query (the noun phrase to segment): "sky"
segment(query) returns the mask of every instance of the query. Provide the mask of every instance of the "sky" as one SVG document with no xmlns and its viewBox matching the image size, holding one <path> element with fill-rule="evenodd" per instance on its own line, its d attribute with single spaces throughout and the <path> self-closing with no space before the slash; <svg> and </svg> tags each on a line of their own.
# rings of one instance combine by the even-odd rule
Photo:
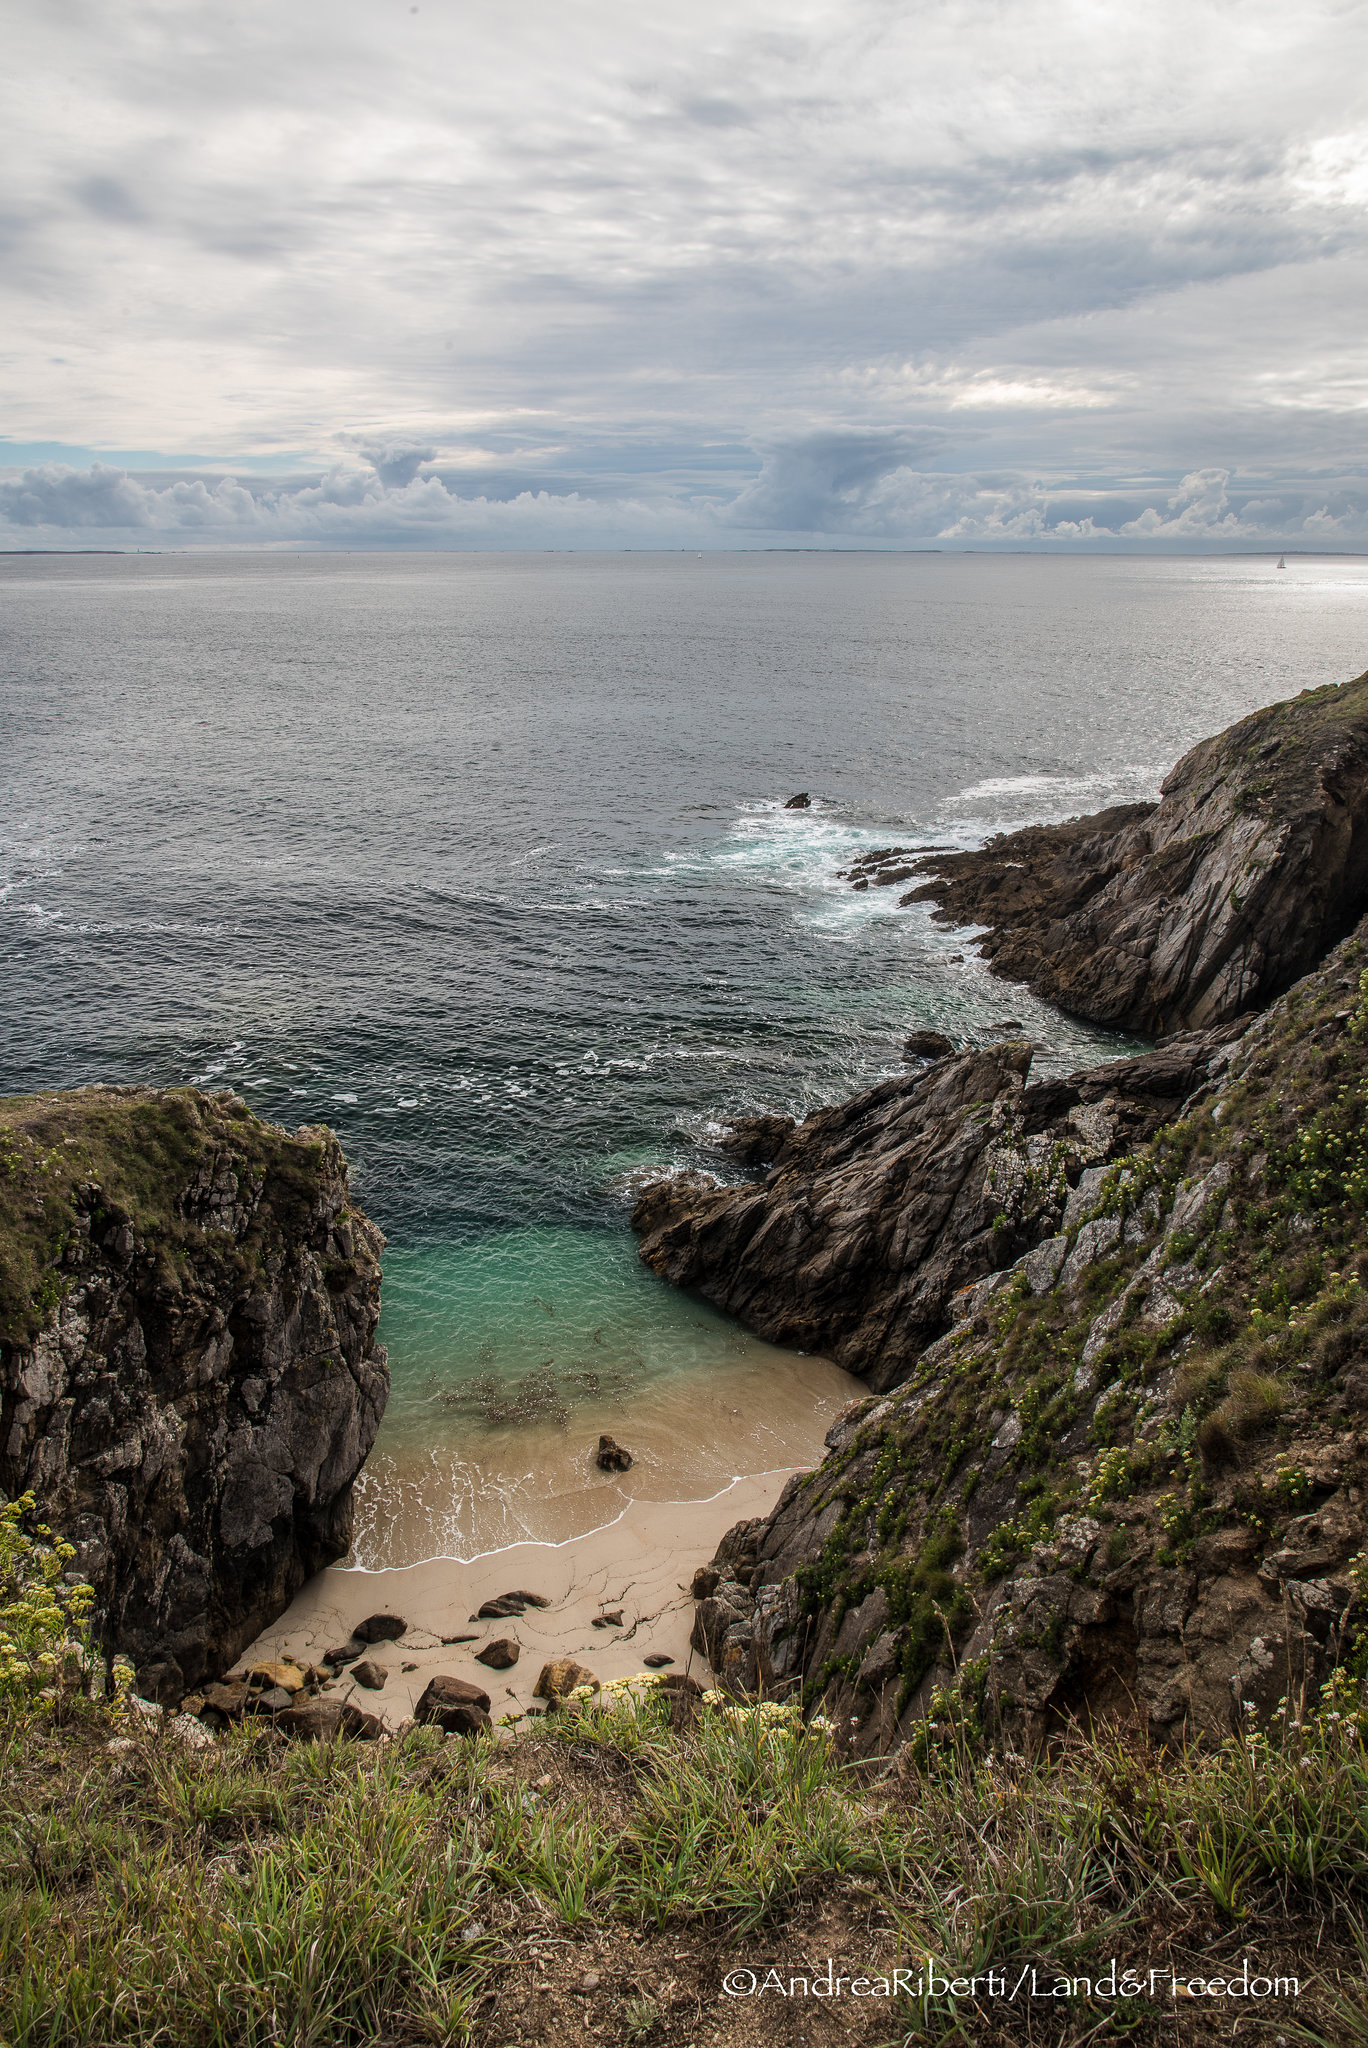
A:
<svg viewBox="0 0 1368 2048">
<path fill-rule="evenodd" d="M 0 547 L 565 548 L 939 547 L 1143 550 L 1368 550 L 1368 6 L 1353 0 L 725 0 L 418 0 L 7 0 L 0 132 Z"/>
</svg>

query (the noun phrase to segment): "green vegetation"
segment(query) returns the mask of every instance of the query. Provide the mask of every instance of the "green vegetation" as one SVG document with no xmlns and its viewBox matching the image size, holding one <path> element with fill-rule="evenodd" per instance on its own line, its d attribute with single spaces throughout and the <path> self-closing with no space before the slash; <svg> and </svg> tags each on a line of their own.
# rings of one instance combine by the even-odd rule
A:
<svg viewBox="0 0 1368 2048">
<path fill-rule="evenodd" d="M 300 1745 L 250 1722 L 202 1750 L 133 1709 L 64 1692 L 55 1704 L 10 1706 L 0 1726 L 0 2038 L 11 2048 L 177 2043 L 189 2048 L 342 2048 L 342 2044 L 555 2044 L 593 2030 L 608 2042 L 768 2041 L 760 2013 L 721 1996 L 722 1975 L 755 1959 L 809 1972 L 828 1957 L 869 1974 L 933 1962 L 944 1977 L 1035 1966 L 1040 1980 L 1100 1974 L 1109 1962 L 1207 1977 L 1248 1950 L 1264 1973 L 1299 1977 L 1303 1995 L 1264 2014 L 1289 2039 L 1346 2040 L 1368 1896 L 1368 1748 L 1358 1682 L 1345 1672 L 1307 1722 L 1231 1739 L 1215 1752 L 1168 1753 L 1080 1738 L 1036 1762 L 975 1744 L 984 1673 L 971 1668 L 893 1764 L 851 1762 L 836 1732 L 783 1711 L 680 1702 L 650 1688 L 569 1706 L 520 1737 L 463 1739 L 416 1727 L 383 1744 Z M 1052 2007 L 927 1995 L 845 2007 L 846 2038 L 876 2043 L 1167 2042 L 1209 2039 L 1168 1994 L 1117 2011 L 1120 2032 L 1093 2033 L 1106 2013 L 1082 1995 Z"/>
<path fill-rule="evenodd" d="M 115 1243 L 124 1227 L 161 1280 L 172 1284 L 184 1273 L 186 1254 L 208 1252 L 236 1268 L 248 1283 L 256 1262 L 275 1239 L 306 1232 L 332 1140 L 322 1131 L 294 1138 L 258 1120 L 236 1097 L 204 1097 L 193 1090 L 89 1089 L 0 1100 L 0 1344 L 30 1344 L 76 1279 L 91 1246 Z M 177 1199 L 202 1176 L 230 1173 L 240 1202 L 257 1213 L 240 1243 L 204 1225 L 208 1217 L 183 1214 Z"/>
</svg>

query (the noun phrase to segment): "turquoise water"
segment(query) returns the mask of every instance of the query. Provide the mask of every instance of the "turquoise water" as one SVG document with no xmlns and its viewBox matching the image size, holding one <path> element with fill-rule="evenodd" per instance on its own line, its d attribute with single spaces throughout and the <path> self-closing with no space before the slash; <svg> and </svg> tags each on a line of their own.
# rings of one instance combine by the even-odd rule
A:
<svg viewBox="0 0 1368 2048">
<path fill-rule="evenodd" d="M 1360 672 L 1368 659 L 1368 563 L 935 556 L 203 556 L 0 560 L 6 795 L 0 823 L 0 962 L 5 1090 L 105 1079 L 230 1083 L 271 1119 L 330 1122 L 345 1141 L 358 1197 L 388 1234 L 383 1334 L 391 1349 L 395 1392 L 363 1506 L 370 1555 L 458 1548 L 543 1512 L 547 1529 L 610 1506 L 585 1460 L 600 1424 L 638 1434 L 642 1484 L 687 1489 L 781 1453 L 809 1456 L 845 1383 L 772 1352 L 639 1270 L 625 1222 L 642 1175 L 676 1164 L 731 1174 L 712 1144 L 727 1116 L 762 1108 L 798 1114 L 897 1070 L 900 1040 L 915 1025 L 981 1039 L 1004 1017 L 1021 1019 L 1056 1070 L 1120 1048 L 988 975 L 965 942 L 875 890 L 853 896 L 836 870 L 873 845 L 973 844 L 992 830 L 1147 795 L 1186 746 L 1263 701 Z M 796 789 L 814 792 L 809 811 L 782 809 Z"/>
</svg>

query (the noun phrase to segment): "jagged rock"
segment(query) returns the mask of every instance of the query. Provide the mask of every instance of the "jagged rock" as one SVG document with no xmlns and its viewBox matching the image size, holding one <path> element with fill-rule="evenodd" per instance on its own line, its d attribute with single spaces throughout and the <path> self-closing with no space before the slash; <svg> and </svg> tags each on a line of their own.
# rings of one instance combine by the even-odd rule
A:
<svg viewBox="0 0 1368 2048">
<path fill-rule="evenodd" d="M 634 1461 L 630 1452 L 620 1445 L 609 1435 L 604 1434 L 600 1436 L 594 1461 L 600 1470 L 612 1472 L 624 1472 L 631 1468 Z"/>
<path fill-rule="evenodd" d="M 816 1113 L 792 1131 L 763 1186 L 720 1188 L 700 1174 L 681 1174 L 643 1189 L 632 1219 L 643 1260 L 665 1279 L 697 1291 L 771 1341 L 831 1357 L 882 1392 L 901 1384 L 926 1348 L 1010 1281 L 1012 1263 L 1060 1230 L 1060 1207 L 1070 1176 L 1086 1193 L 1077 1200 L 1090 1208 L 1111 1159 L 1126 1154 L 1178 1106 L 1143 1059 L 1114 1063 L 1126 1086 L 1113 1085 L 1109 1065 L 1035 1086 L 1027 1085 L 1032 1048 L 1013 1041 L 943 1059 L 920 1073 L 883 1082 L 846 1103 Z M 1229 1055 L 1228 1032 L 1185 1046 L 1182 1061 L 1161 1063 L 1188 1091 Z M 980 1295 L 956 1297 L 982 1281 Z"/>
<path fill-rule="evenodd" d="M 857 1684 L 870 1690 L 878 1690 L 892 1682 L 898 1673 L 902 1650 L 901 1637 L 895 1632 L 887 1629 L 875 1640 L 866 1653 L 857 1673 Z"/>
<path fill-rule="evenodd" d="M 476 1655 L 476 1660 L 494 1670 L 507 1670 L 517 1663 L 520 1652 L 520 1645 L 513 1638 L 500 1638 L 487 1643 Z"/>
<path fill-rule="evenodd" d="M 393 1614 L 375 1614 L 355 1625 L 353 1638 L 367 1645 L 397 1640 L 405 1634 L 407 1627 L 405 1620 Z"/>
<path fill-rule="evenodd" d="M 323 1741 L 347 1737 L 364 1740 L 377 1740 L 384 1731 L 380 1720 L 347 1702 L 316 1700 L 308 1700 L 277 1715 L 275 1728 L 304 1740 Z"/>
<path fill-rule="evenodd" d="M 1143 1137 L 1120 1172 L 1090 1161 L 1069 1200 L 1069 1227 L 950 1297 L 958 1325 L 921 1354 L 910 1384 L 850 1404 L 829 1429 L 827 1463 L 790 1480 L 770 1516 L 736 1525 L 696 1577 L 692 1644 L 729 1690 L 775 1693 L 818 1682 L 824 1709 L 863 1755 L 898 1744 L 968 1669 L 983 1687 L 982 1714 L 1014 1747 L 1033 1745 L 1069 1723 L 1133 1722 L 1166 1740 L 1219 1739 L 1237 1722 L 1304 1712 L 1362 1616 L 1356 1559 L 1368 1549 L 1368 1483 L 1358 1408 L 1333 1391 L 1360 1377 L 1368 1327 L 1352 1278 L 1339 1277 L 1331 1323 L 1295 1313 L 1280 1340 L 1260 1307 L 1270 1248 L 1288 1272 L 1308 1238 L 1339 1276 L 1368 1270 L 1357 1203 L 1304 1218 L 1281 1193 L 1315 1105 L 1332 1115 L 1368 1081 L 1364 1000 L 1347 1034 L 1327 989 L 1368 973 L 1368 918 L 1344 947 L 1246 1031 L 1186 1040 L 1162 1085 L 1189 1088 L 1187 1114 L 1148 1152 Z M 1222 1434 L 1210 1357 L 1228 1328 L 1234 1401 L 1251 1336 L 1275 1349 L 1276 1377 L 1253 1378 L 1254 1419 Z M 1125 1121 L 1126 1103 L 1076 1075 L 1063 1090 L 1063 1114 Z M 936 1664 L 925 1633 L 959 1601 L 954 1647 Z M 1229 1318 L 1184 1336 L 1185 1317 L 1209 1301 Z M 1033 1520 L 1043 1481 L 1064 1504 L 1052 1524 Z M 892 1153 L 873 1117 L 862 1126 L 872 1162 Z M 1181 1179 L 1172 1147 L 1191 1147 Z M 1299 1286 L 1318 1287 L 1314 1258 Z M 1042 1398 L 1057 1403 L 1042 1427 Z"/>
<path fill-rule="evenodd" d="M 1116 1028 L 1158 1033 L 1228 1022 L 1287 989 L 1353 926 L 1368 902 L 1368 681 L 1368 675 L 1263 709 L 1192 750 L 1165 779 L 1159 805 L 1140 804 L 997 837 L 978 851 L 924 856 L 916 866 L 931 879 L 902 898 L 905 903 L 934 900 L 940 921 L 990 927 L 979 944 L 996 974 L 1019 981 L 1070 1011 Z"/>
<path fill-rule="evenodd" d="M 419 1723 L 440 1726 L 446 1733 L 469 1734 L 490 1726 L 490 1695 L 482 1689 L 453 1675 L 441 1675 L 430 1681 L 414 1708 L 414 1720 Z"/>
<path fill-rule="evenodd" d="M 387 1682 L 388 1674 L 385 1667 L 372 1660 L 363 1660 L 353 1665 L 350 1675 L 356 1683 L 369 1690 L 382 1690 Z"/>
<path fill-rule="evenodd" d="M 1016 1269 L 1022 1274 L 1032 1295 L 1039 1296 L 1048 1292 L 1055 1286 L 1068 1249 L 1068 1238 L 1061 1234 L 1046 1239 L 1020 1260 Z"/>
<path fill-rule="evenodd" d="M 767 1113 L 736 1120 L 718 1143 L 717 1149 L 749 1168 L 773 1163 L 779 1156 L 786 1142 L 796 1127 L 795 1118 Z"/>
<path fill-rule="evenodd" d="M 97 1591 L 94 1625 L 101 1644 L 134 1660 L 142 1686 L 170 1703 L 219 1675 L 282 1612 L 307 1578 L 348 1551 L 352 1526 L 352 1483 L 374 1438 L 389 1390 L 384 1351 L 376 1346 L 382 1237 L 349 1201 L 345 1165 L 334 1135 L 321 1127 L 290 1135 L 256 1119 L 236 1097 L 182 1089 L 92 1087 L 0 1102 L 0 1116 L 20 1185 L 43 1157 L 42 1202 L 8 1228 L 0 1276 L 0 1488 L 13 1497 L 33 1487 L 51 1524 L 76 1545 L 78 1566 Z"/>
<path fill-rule="evenodd" d="M 1065 1261 L 1059 1276 L 1059 1284 L 1067 1288 L 1075 1283 L 1086 1267 L 1100 1260 L 1121 1237 L 1121 1222 L 1118 1216 L 1100 1216 L 1082 1226 L 1073 1247 Z"/>
<path fill-rule="evenodd" d="M 804 791 L 796 794 L 786 800 L 783 809 L 805 809 L 811 806 L 811 798 L 808 792 Z"/>
<path fill-rule="evenodd" d="M 622 1626 L 623 1620 L 623 1609 L 618 1609 L 602 1613 L 592 1619 L 591 1626 L 596 1629 L 602 1629 Z"/>
</svg>

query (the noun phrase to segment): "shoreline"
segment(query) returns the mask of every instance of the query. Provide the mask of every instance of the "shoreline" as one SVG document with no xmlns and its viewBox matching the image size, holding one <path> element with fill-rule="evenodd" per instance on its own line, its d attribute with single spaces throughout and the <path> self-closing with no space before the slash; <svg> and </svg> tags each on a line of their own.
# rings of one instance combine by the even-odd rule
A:
<svg viewBox="0 0 1368 2048">
<path fill-rule="evenodd" d="M 616 1515 L 590 1529 L 574 1532 L 562 1538 L 524 1538 L 476 1552 L 467 1558 L 455 1553 L 436 1553 L 403 1566 L 372 1566 L 356 1563 L 340 1562 L 324 1569 L 340 1574 L 356 1574 L 378 1578 L 386 1573 L 418 1570 L 426 1566 L 444 1564 L 471 1566 L 519 1549 L 540 1549 L 558 1550 L 606 1533 L 616 1526 L 633 1507 L 640 1505 L 681 1508 L 701 1507 L 721 1498 L 733 1488 L 752 1480 L 763 1480 L 771 1476 L 770 1471 L 731 1475 L 714 1494 L 657 1500 L 636 1496 L 626 1499 Z M 812 1469 L 804 1466 L 778 1468 L 787 1476 L 791 1471 Z"/>
<path fill-rule="evenodd" d="M 391 1732 L 411 1718 L 415 1704 L 432 1677 L 449 1674 L 479 1685 L 490 1695 L 492 1719 L 542 1711 L 532 1692 L 546 1661 L 572 1657 L 604 1681 L 637 1674 L 647 1655 L 667 1655 L 670 1669 L 711 1683 L 711 1666 L 688 1644 L 693 1622 L 692 1575 L 734 1523 L 770 1512 L 791 1475 L 811 1468 L 797 1465 L 739 1477 L 708 1499 L 691 1501 L 631 1499 L 610 1524 L 560 1541 L 516 1543 L 468 1560 L 436 1558 L 412 1565 L 374 1569 L 345 1565 L 328 1566 L 301 1589 L 285 1613 L 236 1660 L 235 1671 L 269 1659 L 318 1664 L 326 1651 L 345 1642 L 358 1622 L 377 1612 L 399 1614 L 407 1624 L 402 1638 L 369 1646 L 364 1657 L 387 1673 L 382 1690 L 363 1689 L 344 1669 L 325 1695 L 375 1714 Z M 538 1593 L 549 1605 L 504 1619 L 471 1620 L 482 1603 L 515 1589 Z M 486 1643 L 509 1638 L 519 1645 L 518 1661 L 507 1670 L 489 1669 L 476 1656 Z M 621 1612 L 620 1624 L 595 1629 L 597 1615 Z"/>
</svg>

